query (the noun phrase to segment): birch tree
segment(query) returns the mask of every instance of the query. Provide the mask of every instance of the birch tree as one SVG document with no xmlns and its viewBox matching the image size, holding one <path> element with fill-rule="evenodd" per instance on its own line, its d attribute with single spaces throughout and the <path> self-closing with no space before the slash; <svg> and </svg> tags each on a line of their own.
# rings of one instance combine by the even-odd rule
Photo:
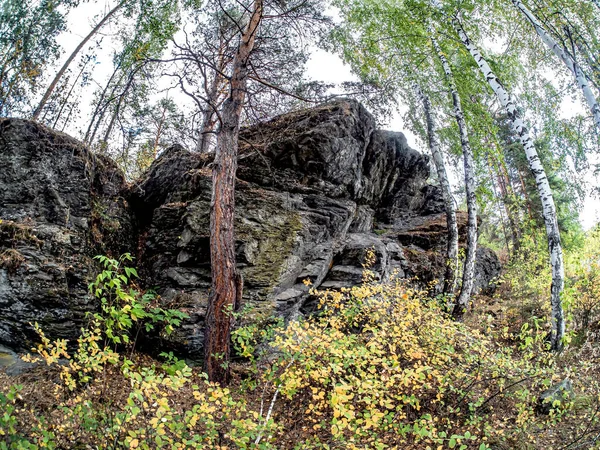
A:
<svg viewBox="0 0 600 450">
<path fill-rule="evenodd" d="M 455 118 L 459 129 L 462 152 L 463 152 L 464 176 L 468 212 L 467 233 L 467 244 L 461 289 L 452 313 L 454 317 L 461 318 L 468 307 L 474 282 L 477 240 L 477 206 L 475 189 L 474 158 L 469 139 L 469 134 L 462 107 L 461 100 L 454 78 L 452 69 L 446 57 L 433 33 L 433 29 L 430 28 L 431 40 L 435 51 L 442 65 L 450 95 L 451 95 Z"/>
<path fill-rule="evenodd" d="M 513 131 L 518 135 L 526 154 L 530 169 L 535 179 L 543 208 L 543 215 L 547 234 L 552 274 L 551 294 L 552 320 L 551 345 L 554 350 L 560 350 L 565 331 L 564 314 L 560 297 L 564 286 L 564 268 L 560 235 L 557 218 L 556 209 L 546 173 L 538 155 L 532 138 L 515 102 L 498 78 L 475 44 L 471 42 L 458 17 L 454 16 L 451 21 L 461 41 L 476 62 L 484 78 L 496 95 L 500 103 L 505 110 L 511 123 Z"/>
<path fill-rule="evenodd" d="M 545 29 L 543 25 L 538 19 L 526 6 L 521 0 L 511 0 L 514 6 L 524 15 L 534 28 L 536 32 L 547 46 L 560 60 L 564 64 L 574 77 L 577 84 L 583 93 L 584 98 L 588 105 L 592 113 L 596 126 L 600 131 L 600 107 L 594 94 L 591 89 L 585 74 L 573 55 L 556 41 L 552 37 Z"/>
<path fill-rule="evenodd" d="M 453 293 L 456 285 L 456 275 L 458 267 L 458 230 L 454 200 L 447 174 L 446 167 L 438 138 L 430 99 L 421 89 L 418 85 L 415 85 L 415 89 L 422 103 L 427 127 L 427 133 L 428 145 L 432 155 L 443 197 L 446 215 L 447 225 L 446 271 L 445 271 L 443 292 L 447 294 Z"/>
</svg>

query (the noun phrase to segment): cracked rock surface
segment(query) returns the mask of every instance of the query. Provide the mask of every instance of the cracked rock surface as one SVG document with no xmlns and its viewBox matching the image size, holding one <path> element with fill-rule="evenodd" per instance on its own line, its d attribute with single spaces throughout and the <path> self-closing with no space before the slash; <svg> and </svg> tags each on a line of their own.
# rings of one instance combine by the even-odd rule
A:
<svg viewBox="0 0 600 450">
<path fill-rule="evenodd" d="M 164 151 L 142 178 L 129 186 L 111 161 L 92 154 L 78 141 L 27 121 L 7 119 L 0 121 L 0 168 L 0 205 L 0 253 L 15 250 L 14 263 L 0 263 L 0 343 L 16 349 L 26 346 L 33 338 L 28 322 L 38 320 L 51 337 L 75 338 L 85 312 L 96 308 L 96 303 L 85 290 L 96 269 L 91 257 L 102 252 L 116 256 L 126 250 L 135 255 L 144 286 L 157 286 L 164 304 L 187 311 L 190 317 L 167 342 L 158 342 L 159 347 L 172 348 L 194 359 L 202 356 L 204 317 L 210 284 L 209 228 L 212 156 L 192 153 L 176 145 Z M 286 115 L 241 131 L 236 204 L 236 254 L 238 267 L 244 278 L 244 301 L 254 307 L 254 314 L 276 314 L 292 319 L 313 309 L 305 279 L 317 287 L 337 289 L 361 283 L 365 253 L 372 248 L 377 258 L 373 269 L 382 281 L 392 276 L 417 277 L 424 283 L 440 279 L 443 274 L 446 224 L 439 188 L 427 183 L 430 173 L 429 158 L 409 147 L 402 133 L 377 130 L 374 118 L 356 101 L 342 100 Z M 488 292 L 490 279 L 500 270 L 494 253 L 486 253 L 486 264 L 478 272 L 478 289 Z M 459 229 L 464 230 L 467 215 L 459 214 Z"/>
</svg>

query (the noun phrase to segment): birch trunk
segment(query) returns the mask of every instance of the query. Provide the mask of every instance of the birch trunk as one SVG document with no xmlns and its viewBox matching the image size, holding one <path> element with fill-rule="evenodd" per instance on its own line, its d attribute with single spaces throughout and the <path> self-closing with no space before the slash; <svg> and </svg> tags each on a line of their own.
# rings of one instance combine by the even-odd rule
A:
<svg viewBox="0 0 600 450">
<path fill-rule="evenodd" d="M 206 316 L 206 325 L 204 339 L 204 366 L 210 381 L 226 384 L 229 380 L 230 373 L 229 368 L 231 313 L 241 301 L 242 289 L 242 281 L 236 269 L 234 232 L 235 186 L 240 119 L 243 107 L 248 77 L 248 69 L 257 31 L 262 19 L 263 11 L 263 0 L 254 0 L 252 15 L 244 32 L 233 62 L 229 94 L 223 103 L 221 114 L 221 123 L 218 131 L 216 149 L 212 177 L 212 192 L 210 222 L 210 241 L 212 285 Z"/>
<path fill-rule="evenodd" d="M 597 128 L 600 130 L 600 107 L 590 87 L 586 76 L 571 54 L 567 53 L 564 48 L 557 43 L 545 30 L 543 26 L 534 14 L 519 0 L 512 0 L 513 5 L 522 12 L 533 26 L 542 40 L 563 63 L 573 75 L 578 85 L 582 91 L 585 99 L 590 108 Z"/>
<path fill-rule="evenodd" d="M 102 18 L 102 19 L 79 44 L 71 54 L 60 69 L 47 89 L 32 116 L 32 120 L 38 120 L 40 114 L 63 75 L 76 56 L 87 43 L 103 26 L 125 3 L 125 0 L 124 0 L 119 3 Z"/>
<path fill-rule="evenodd" d="M 484 77 L 498 98 L 501 104 L 506 111 L 513 129 L 517 134 L 524 148 L 531 171 L 535 179 L 537 188 L 543 207 L 543 214 L 547 234 L 552 273 L 551 295 L 552 319 L 551 346 L 555 350 L 560 350 L 565 331 L 564 315 L 560 295 L 564 286 L 564 267 L 561 243 L 554 200 L 545 171 L 535 148 L 533 140 L 514 102 L 476 46 L 471 42 L 458 19 L 454 17 L 452 22 L 461 40 L 477 63 Z"/>
<path fill-rule="evenodd" d="M 447 224 L 447 248 L 446 269 L 444 280 L 443 292 L 451 295 L 454 291 L 456 283 L 456 275 L 458 267 L 458 231 L 455 207 L 450 185 L 447 174 L 443 156 L 437 136 L 437 132 L 433 116 L 431 110 L 431 103 L 429 97 L 425 95 L 419 87 L 415 85 L 415 89 L 423 105 L 427 127 L 427 132 L 428 144 L 432 155 L 442 192 L 443 199 L 445 207 Z"/>
<path fill-rule="evenodd" d="M 433 45 L 443 68 L 452 98 L 454 114 L 459 130 L 463 155 L 466 196 L 468 213 L 467 232 L 467 246 L 463 272 L 461 289 L 452 313 L 455 318 L 461 319 L 468 307 L 474 282 L 477 240 L 477 211 L 474 170 L 474 159 L 468 136 L 468 130 L 462 109 L 461 100 L 456 85 L 450 64 L 434 36 L 432 30 L 430 30 Z"/>
</svg>

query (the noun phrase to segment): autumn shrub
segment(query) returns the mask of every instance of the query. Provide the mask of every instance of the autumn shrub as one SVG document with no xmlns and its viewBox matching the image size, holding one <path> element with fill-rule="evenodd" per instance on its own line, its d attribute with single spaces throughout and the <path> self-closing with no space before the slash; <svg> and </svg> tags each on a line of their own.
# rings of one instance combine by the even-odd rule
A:
<svg viewBox="0 0 600 450">
<path fill-rule="evenodd" d="M 600 229 L 588 231 L 583 247 L 576 252 L 569 252 L 566 257 L 567 275 L 565 290 L 563 297 L 566 303 L 571 327 L 575 332 L 577 337 L 577 343 L 584 343 L 588 338 L 595 342 L 600 341 Z"/>
<path fill-rule="evenodd" d="M 69 351 L 65 342 L 43 339 L 36 352 L 48 365 L 35 383 L 24 377 L 21 387 L 0 387 L 0 423 L 1 449 L 39 448 L 300 449 L 496 449 L 559 448 L 563 442 L 573 442 L 598 430 L 598 388 L 592 365 L 571 364 L 567 367 L 548 350 L 540 322 L 525 323 L 513 336 L 507 328 L 498 326 L 491 317 L 483 318 L 478 330 L 452 320 L 428 294 L 408 287 L 400 279 L 380 284 L 366 271 L 363 285 L 340 291 L 312 292 L 319 300 L 319 314 L 286 324 L 261 318 L 261 324 L 244 323 L 232 334 L 237 351 L 246 358 L 231 368 L 235 376 L 231 386 L 223 387 L 209 382 L 199 368 L 192 368 L 172 354 L 163 354 L 163 362 L 132 352 L 137 321 L 158 325 L 177 316 L 159 310 L 151 300 L 139 311 L 135 304 L 145 295 L 131 286 L 132 273 L 113 261 L 104 261 L 106 274 L 89 287 L 107 301 L 83 332 L 74 351 Z M 566 377 L 571 377 L 577 396 L 552 399 L 548 414 L 540 414 L 539 393 Z M 121 300 L 118 289 L 130 295 Z M 159 314 L 156 321 L 146 314 Z"/>
<path fill-rule="evenodd" d="M 520 343 L 515 347 L 501 346 L 495 343 L 490 325 L 487 335 L 451 320 L 436 304 L 420 292 L 409 289 L 400 281 L 384 284 L 372 283 L 340 292 L 320 292 L 323 314 L 305 321 L 292 323 L 272 344 L 286 355 L 280 363 L 279 389 L 282 395 L 303 411 L 303 426 L 318 437 L 319 445 L 334 442 L 341 448 L 488 448 L 488 443 L 509 441 L 516 435 L 527 435 L 547 426 L 568 409 L 568 404 L 556 405 L 550 417 L 539 417 L 536 411 L 538 394 L 560 376 L 540 330 L 524 327 L 514 339 Z"/>
<path fill-rule="evenodd" d="M 501 294 L 505 323 L 514 329 L 519 329 L 525 323 L 532 324 L 533 320 L 542 321 L 549 330 L 551 275 L 546 244 L 541 231 L 523 237 L 519 251 L 514 254 L 501 279 Z M 582 344 L 587 340 L 597 341 L 600 335 L 600 230 L 592 230 L 587 233 L 581 246 L 574 247 L 564 252 L 565 274 L 565 286 L 561 297 L 566 318 L 567 341 L 575 340 L 575 344 Z"/>
</svg>

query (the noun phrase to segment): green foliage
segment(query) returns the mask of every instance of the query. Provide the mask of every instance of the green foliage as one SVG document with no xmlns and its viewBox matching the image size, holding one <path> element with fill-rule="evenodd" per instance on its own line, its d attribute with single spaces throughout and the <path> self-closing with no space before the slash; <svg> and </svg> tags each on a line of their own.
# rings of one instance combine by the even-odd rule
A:
<svg viewBox="0 0 600 450">
<path fill-rule="evenodd" d="M 76 446 L 99 448 L 185 449 L 226 448 L 282 449 L 373 448 L 473 449 L 524 448 L 548 430 L 560 430 L 561 439 L 574 439 L 589 426 L 592 430 L 600 425 L 594 411 L 600 400 L 592 365 L 571 360 L 566 367 L 555 354 L 547 351 L 543 321 L 529 321 L 512 331 L 495 322 L 491 316 L 480 317 L 480 331 L 450 319 L 436 301 L 396 280 L 380 285 L 366 269 L 363 285 L 338 292 L 312 292 L 319 298 L 320 314 L 286 325 L 255 314 L 250 308 L 230 313 L 243 324 L 232 333 L 235 348 L 248 362 L 234 365 L 241 378 L 227 389 L 208 382 L 205 375 L 170 353 L 161 353 L 162 365 L 139 355 L 133 358 L 111 349 L 115 337 L 127 336 L 136 321 L 123 308 L 136 300 L 120 300 L 117 290 L 124 290 L 135 271 L 123 265 L 131 259 L 125 256 L 118 260 L 100 257 L 104 269 L 90 288 L 108 296 L 101 320 L 95 317 L 79 339 L 75 353 L 68 353 L 66 341 L 51 341 L 43 337 L 35 352 L 60 376 L 48 386 L 0 387 L 0 433 L 9 445 L 1 448 L 61 448 Z M 544 390 L 568 375 L 581 398 L 554 398 L 548 415 L 538 415 L 538 395 Z M 49 409 L 36 405 L 32 391 L 41 389 L 53 398 L 54 405 Z M 153 321 L 149 315 L 136 315 L 137 321 Z M 588 255 L 600 248 L 596 237 Z M 557 448 L 549 440 L 543 448 Z M 112 326 L 112 339 L 104 330 Z"/>
<path fill-rule="evenodd" d="M 104 269 L 89 286 L 90 292 L 100 300 L 101 312 L 93 314 L 95 326 L 100 327 L 111 342 L 115 344 L 129 344 L 133 337 L 132 332 L 138 333 L 142 324 L 146 332 L 152 331 L 157 323 L 164 325 L 163 332 L 168 335 L 180 324 L 182 319 L 187 318 L 186 314 L 174 309 L 164 309 L 157 303 L 158 299 L 154 291 L 141 292 L 132 285 L 132 279 L 138 276 L 135 268 L 123 266 L 123 262 L 131 262 L 133 258 L 128 254 L 123 254 L 118 261 L 101 255 L 95 257 L 102 265 Z M 132 330 L 134 324 L 138 324 L 137 330 Z"/>
<path fill-rule="evenodd" d="M 66 11 L 78 2 L 67 0 L 3 0 L 0 4 L 0 117 L 13 116 L 24 113 L 37 90 L 39 82 L 43 75 L 47 65 L 55 61 L 60 55 L 60 49 L 56 41 L 57 36 L 66 29 Z"/>
</svg>

